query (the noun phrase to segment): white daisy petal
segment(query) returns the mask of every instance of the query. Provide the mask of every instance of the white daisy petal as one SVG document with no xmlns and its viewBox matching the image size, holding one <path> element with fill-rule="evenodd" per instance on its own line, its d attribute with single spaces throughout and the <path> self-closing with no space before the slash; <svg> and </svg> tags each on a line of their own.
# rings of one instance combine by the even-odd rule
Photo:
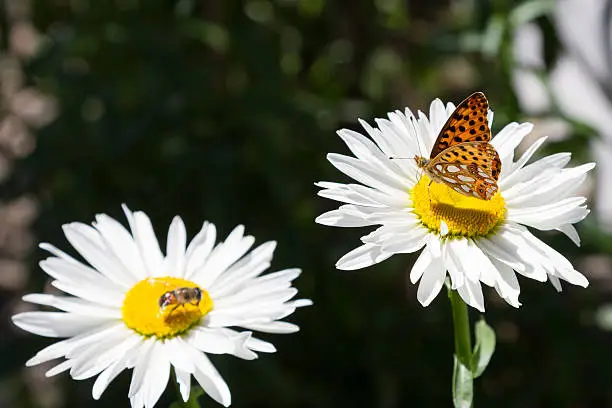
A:
<svg viewBox="0 0 612 408">
<path fill-rule="evenodd" d="M 427 117 L 423 112 L 419 110 L 417 113 L 418 119 L 418 126 L 420 130 L 421 135 L 425 136 L 424 137 L 424 138 L 435 139 L 436 135 L 431 127 L 431 125 L 428 118 Z M 432 141 L 432 146 L 433 144 L 433 139 Z"/>
<path fill-rule="evenodd" d="M 81 346 L 85 346 L 89 344 L 97 342 L 101 338 L 111 335 L 119 330 L 123 329 L 123 324 L 115 321 L 111 321 L 105 324 L 84 332 L 78 335 L 62 341 L 53 344 L 39 351 L 36 355 L 26 362 L 26 366 L 33 366 L 55 359 L 59 358 L 68 354 L 72 354 L 75 349 Z"/>
<path fill-rule="evenodd" d="M 47 337 L 69 337 L 77 335 L 109 322 L 109 318 L 81 315 L 70 313 L 48 312 L 26 312 L 12 316 L 13 323 L 22 329 L 32 333 Z"/>
<path fill-rule="evenodd" d="M 206 262 L 201 271 L 193 275 L 192 279 L 202 287 L 211 287 L 217 278 L 229 267 L 237 261 L 250 249 L 254 242 L 253 236 L 243 236 L 244 230 L 244 226 L 240 225 L 235 228 L 228 236 L 224 242 L 218 245 L 212 252 Z"/>
<path fill-rule="evenodd" d="M 387 156 L 373 143 L 370 140 L 358 133 L 350 130 L 344 130 L 337 131 L 338 134 L 357 158 L 386 173 L 393 177 L 394 176 L 400 178 L 402 173 L 398 166 Z"/>
<path fill-rule="evenodd" d="M 511 171 L 506 178 L 505 175 L 502 163 L 502 175 L 499 180 L 498 185 L 502 191 L 509 190 L 515 185 L 519 183 L 531 180 L 535 177 L 551 170 L 555 171 L 561 168 L 567 164 L 571 158 L 571 154 L 567 153 L 560 153 L 549 156 L 547 156 L 537 161 L 522 168 L 518 168 Z"/>
<path fill-rule="evenodd" d="M 55 366 L 51 369 L 46 372 L 45 373 L 45 377 L 51 377 L 71 369 L 73 365 L 73 360 L 67 360 Z"/>
<path fill-rule="evenodd" d="M 210 291 L 215 294 L 215 296 L 219 298 L 227 296 L 233 296 L 239 293 L 247 293 L 244 291 L 270 292 L 276 289 L 290 288 L 292 280 L 296 279 L 301 273 L 300 269 L 293 268 L 272 273 L 262 276 L 258 276 L 262 267 L 258 267 L 248 274 L 242 273 L 241 269 L 235 269 L 235 273 L 227 273 L 223 280 Z M 226 276 L 234 279 L 225 279 Z"/>
<path fill-rule="evenodd" d="M 242 325 L 240 326 L 250 330 L 263 332 L 268 333 L 284 334 L 293 333 L 299 331 L 299 326 L 291 323 L 279 321 L 272 321 L 274 322 L 260 323 L 255 323 Z"/>
<path fill-rule="evenodd" d="M 121 304 L 124 298 L 124 294 L 113 290 L 109 290 L 109 288 L 102 286 L 98 287 L 92 282 L 81 285 L 79 283 L 68 281 L 57 280 L 51 282 L 52 286 L 68 294 L 83 298 L 108 306 L 114 307 Z"/>
<path fill-rule="evenodd" d="M 112 318 L 117 319 L 121 318 L 121 310 L 118 308 L 103 306 L 95 304 L 83 299 L 74 297 L 65 297 L 47 294 L 30 294 L 24 296 L 22 299 L 27 302 L 50 306 L 63 311 L 92 316 Z"/>
<path fill-rule="evenodd" d="M 191 357 L 191 353 L 188 349 L 192 346 L 181 337 L 174 337 L 176 338 L 169 339 L 163 343 L 164 347 L 164 353 L 167 355 L 170 362 L 175 368 L 189 374 L 193 374 L 195 370 L 195 366 Z"/>
<path fill-rule="evenodd" d="M 429 246 L 426 246 L 423 250 L 414 264 L 411 270 L 410 275 L 410 280 L 413 284 L 419 281 L 419 280 L 427 270 L 429 270 L 431 265 L 435 258 L 431 251 L 429 250 Z"/>
<path fill-rule="evenodd" d="M 341 259 L 339 259 L 336 264 L 336 268 L 344 270 L 351 270 L 360 269 L 384 261 L 394 254 L 383 252 L 381 247 L 373 244 L 365 244 L 345 254 Z"/>
<path fill-rule="evenodd" d="M 381 227 L 369 234 L 361 238 L 361 242 L 385 246 L 392 244 L 397 239 L 401 238 L 410 241 L 418 238 L 423 235 L 424 230 L 418 221 L 407 218 L 407 219 L 392 221 Z"/>
<path fill-rule="evenodd" d="M 248 341 L 251 336 L 251 332 L 244 332 L 238 333 L 222 329 L 202 328 L 198 328 L 191 331 L 187 341 L 198 349 L 207 353 L 216 354 L 231 354 L 244 359 L 251 360 L 257 358 L 257 355 L 250 350 L 247 346 Z"/>
<path fill-rule="evenodd" d="M 126 343 L 126 340 L 135 338 L 132 333 L 126 332 L 119 325 L 118 329 L 104 337 L 99 337 L 97 341 L 89 341 L 88 343 L 73 347 L 71 351 L 65 354 L 73 363 L 70 373 L 73 379 L 79 380 L 88 378 L 99 373 L 114 361 L 117 357 L 111 358 L 107 358 L 104 354 L 109 351 L 121 350 L 118 355 L 122 355 L 121 351 Z"/>
<path fill-rule="evenodd" d="M 92 397 L 96 400 L 98 400 L 111 382 L 123 371 L 126 369 L 125 361 L 118 360 L 106 369 L 97 377 L 92 389 Z"/>
<path fill-rule="evenodd" d="M 249 349 L 260 352 L 265 353 L 275 353 L 276 349 L 273 344 L 253 337 L 249 337 L 246 344 Z"/>
<path fill-rule="evenodd" d="M 347 206 L 341 206 L 339 209 L 330 211 L 320 215 L 314 221 L 320 224 L 329 226 L 348 227 L 361 227 L 375 225 L 377 223 L 363 218 L 360 213 L 356 211 L 351 210 L 355 207 L 346 205 Z"/>
<path fill-rule="evenodd" d="M 502 162 L 502 174 L 503 174 L 508 163 L 512 163 L 514 151 L 524 138 L 530 133 L 533 128 L 533 125 L 529 123 L 518 124 L 513 122 L 505 126 L 491 141 L 491 143 L 497 151 Z"/>
<path fill-rule="evenodd" d="M 563 291 L 562 290 L 562 288 L 561 283 L 559 278 L 553 275 L 549 275 L 549 280 L 555 289 L 559 292 Z"/>
<path fill-rule="evenodd" d="M 268 290 L 269 285 L 264 285 L 256 288 L 254 284 L 250 291 L 242 291 L 218 301 L 215 305 L 216 310 L 231 314 L 240 315 L 247 317 L 254 314 L 253 307 L 255 303 L 263 311 L 268 304 L 274 305 L 276 311 L 276 305 L 285 303 L 294 297 L 297 293 L 297 289 L 293 288 L 274 288 Z"/>
<path fill-rule="evenodd" d="M 523 154 L 519 160 L 515 163 L 508 163 L 510 168 L 508 173 L 513 173 L 508 175 L 504 180 L 505 183 L 510 184 L 512 183 L 512 177 L 518 175 L 519 172 L 513 170 L 523 168 L 524 166 L 538 149 L 540 148 L 542 144 L 546 141 L 547 137 L 542 137 L 534 142 Z"/>
<path fill-rule="evenodd" d="M 412 154 L 414 150 L 411 145 L 410 139 L 406 138 L 405 128 L 399 128 L 392 123 L 391 121 L 383 119 L 376 119 L 376 123 L 380 129 L 383 136 L 388 142 L 392 144 L 395 155 L 391 154 L 390 157 L 411 157 L 408 155 L 399 155 L 397 154 L 403 152 Z M 363 121 L 361 123 L 363 126 Z"/>
<path fill-rule="evenodd" d="M 457 290 L 461 296 L 464 301 L 469 305 L 484 313 L 484 298 L 480 282 L 475 282 L 469 279 L 464 280 L 464 284 L 457 288 Z"/>
<path fill-rule="evenodd" d="M 489 109 L 487 113 L 487 119 L 490 125 L 491 124 L 492 126 L 494 117 L 494 113 L 493 111 Z"/>
<path fill-rule="evenodd" d="M 64 252 L 60 250 L 54 246 L 48 243 L 40 243 L 39 246 L 42 249 L 50 253 L 56 257 L 65 261 L 70 264 L 76 264 L 85 266 L 83 264 Z"/>
<path fill-rule="evenodd" d="M 408 194 L 402 191 L 395 191 L 393 194 L 380 192 L 372 188 L 356 184 L 349 184 L 345 185 L 335 186 L 332 188 L 327 188 L 318 192 L 318 195 L 322 197 L 359 206 L 383 208 L 388 207 L 400 207 L 405 203 L 408 198 Z M 316 185 L 321 187 L 328 183 L 316 183 Z"/>
<path fill-rule="evenodd" d="M 586 199 L 579 197 L 571 197 L 558 202 L 531 208 L 517 209 L 510 208 L 508 211 L 508 219 L 514 222 L 519 223 L 543 230 L 555 229 L 557 225 L 572 224 L 578 222 L 585 218 L 589 211 L 583 205 Z"/>
<path fill-rule="evenodd" d="M 139 249 L 149 276 L 163 276 L 164 272 L 163 263 L 163 256 L 149 217 L 144 213 L 139 211 L 133 214 L 134 220 L 132 231 L 135 241 Z"/>
<path fill-rule="evenodd" d="M 73 378 L 78 380 L 88 378 L 98 374 L 102 371 L 109 367 L 116 361 L 124 356 L 128 352 L 140 344 L 141 339 L 131 333 L 120 333 L 123 337 L 116 336 L 110 341 L 106 341 L 103 345 L 104 349 L 100 349 L 100 346 L 91 349 L 96 351 L 94 354 L 90 353 L 83 353 L 69 361 L 82 361 L 83 364 L 79 367 L 79 371 L 75 371 L 71 370 L 71 374 Z"/>
<path fill-rule="evenodd" d="M 525 241 L 524 236 L 518 234 L 507 228 L 503 228 L 500 232 L 490 239 L 494 242 L 508 254 L 518 262 L 523 259 L 529 259 L 532 261 L 523 263 L 524 270 L 517 270 L 520 274 L 538 281 L 543 282 L 547 281 L 547 273 L 541 262 L 539 262 L 539 255 L 529 243 Z"/>
<path fill-rule="evenodd" d="M 226 407 L 231 404 L 231 395 L 228 386 L 205 354 L 197 352 L 192 353 L 194 361 L 195 369 L 194 376 L 204 391 L 217 402 Z"/>
<path fill-rule="evenodd" d="M 580 238 L 576 229 L 572 224 L 564 224 L 559 226 L 555 229 L 563 233 L 572 240 L 576 246 L 580 246 Z"/>
<path fill-rule="evenodd" d="M 500 245 L 496 242 L 485 238 L 481 238 L 476 241 L 477 245 L 481 248 L 483 252 L 488 254 L 491 259 L 499 261 L 507 265 L 513 269 L 519 272 L 524 272 L 526 269 L 523 263 L 516 259 L 516 257 L 514 256 L 505 249 L 505 245 Z"/>
<path fill-rule="evenodd" d="M 154 343 L 147 362 L 143 366 L 147 368 L 143 375 L 142 385 L 137 393 L 130 397 L 133 408 L 137 408 L 141 406 L 148 408 L 152 408 L 160 398 L 167 385 L 170 374 L 170 364 L 166 356 L 162 351 L 163 346 L 159 343 Z M 135 371 L 140 367 L 135 366 Z"/>
<path fill-rule="evenodd" d="M 383 251 L 389 253 L 412 253 L 421 249 L 426 243 L 429 237 L 428 232 L 423 229 L 416 229 L 413 233 L 403 234 L 399 234 L 395 237 L 394 242 L 383 243 L 382 246 Z"/>
<path fill-rule="evenodd" d="M 189 400 L 190 391 L 191 387 L 191 374 L 185 371 L 178 369 L 175 366 L 175 371 L 177 383 L 179 384 L 179 388 L 183 401 L 186 402 Z"/>
<path fill-rule="evenodd" d="M 173 220 L 168 231 L 167 245 L 167 249 L 165 261 L 165 275 L 184 276 L 186 241 L 186 231 L 184 223 L 180 217 L 176 216 Z"/>
<path fill-rule="evenodd" d="M 237 315 L 218 310 L 212 310 L 206 317 L 205 327 L 218 328 L 232 326 L 238 326 L 245 327 L 245 325 L 253 323 L 257 323 L 267 319 L 257 316 L 254 317 L 252 316 L 247 317 L 242 315 Z"/>
<path fill-rule="evenodd" d="M 448 235 L 449 231 L 448 225 L 443 219 L 442 221 L 441 219 L 439 228 L 440 230 L 440 236 L 444 237 Z"/>
<path fill-rule="evenodd" d="M 80 287 L 84 290 L 91 290 L 94 292 L 89 300 L 99 303 L 109 305 L 119 305 L 123 299 L 125 288 L 116 284 L 103 276 L 95 270 L 82 264 L 69 262 L 63 259 L 51 257 L 42 261 L 38 264 L 45 272 L 59 282 L 70 284 Z"/>
<path fill-rule="evenodd" d="M 518 297 L 520 293 L 520 289 L 517 277 L 512 268 L 495 259 L 491 259 L 492 264 L 495 266 L 495 270 L 492 271 L 496 273 L 495 280 L 495 288 L 499 295 L 511 305 L 518 308 L 520 304 Z"/>
<path fill-rule="evenodd" d="M 572 284 L 584 287 L 588 287 L 588 280 L 579 272 L 575 270 L 571 264 L 565 257 L 549 246 L 534 236 L 525 228 L 521 226 L 516 226 L 520 229 L 529 245 L 530 245 L 540 252 L 543 259 L 547 261 L 555 270 L 555 276 L 565 280 Z"/>
<path fill-rule="evenodd" d="M 446 249 L 450 257 L 452 257 L 453 263 L 463 275 L 473 282 L 478 282 L 480 279 L 480 272 L 475 265 L 474 258 L 476 251 L 474 248 L 469 245 L 469 240 L 465 239 L 450 239 L 446 241 Z"/>
<path fill-rule="evenodd" d="M 428 268 L 422 276 L 419 285 L 417 292 L 417 300 L 424 306 L 428 306 L 438 294 L 443 286 L 446 275 L 446 268 L 441 258 L 438 257 L 433 259 Z"/>
<path fill-rule="evenodd" d="M 548 169 L 527 180 L 516 183 L 510 188 L 506 189 L 504 196 L 507 202 L 508 208 L 514 208 L 533 207 L 548 204 L 554 201 L 562 200 L 570 197 L 577 192 L 586 178 L 586 173 L 594 168 L 594 163 L 573 168 L 556 170 Z"/>
<path fill-rule="evenodd" d="M 150 338 L 148 339 L 144 339 L 141 346 L 131 360 L 127 361 L 126 364 L 128 368 L 135 368 L 132 376 L 128 393 L 128 397 L 131 397 L 138 393 L 141 388 L 142 388 L 144 376 L 147 368 L 148 360 L 149 355 L 155 343 L 154 339 Z"/>
<path fill-rule="evenodd" d="M 384 154 L 388 156 L 392 155 L 399 148 L 394 144 L 398 142 L 397 141 L 390 138 L 385 135 L 379 130 L 374 128 L 365 121 L 360 119 L 359 121 L 362 126 L 366 131 L 370 137 L 374 140 Z"/>
<path fill-rule="evenodd" d="M 403 184 L 398 181 L 387 173 L 378 172 L 370 166 L 355 159 L 344 155 L 329 153 L 327 158 L 336 168 L 357 181 L 388 194 L 395 194 L 402 191 L 409 186 Z"/>
<path fill-rule="evenodd" d="M 143 263 L 138 249 L 132 236 L 126 228 L 114 219 L 104 214 L 97 214 L 96 219 L 95 228 L 99 231 L 107 246 L 114 254 L 117 260 L 124 265 L 126 273 L 133 275 L 136 280 L 144 279 L 147 275 L 146 269 Z"/>
<path fill-rule="evenodd" d="M 216 240 L 216 229 L 215 225 L 208 222 L 205 222 L 202 227 L 200 232 L 195 237 L 189 245 L 186 252 L 186 278 L 190 279 L 197 270 L 207 261 L 208 257 L 212 251 Z"/>
<path fill-rule="evenodd" d="M 67 239 L 76 250 L 97 270 L 113 282 L 127 288 L 135 282 L 125 270 L 124 266 L 113 257 L 109 256 L 107 248 L 98 232 L 93 228 L 81 223 L 71 223 L 73 224 L 64 225 L 63 229 Z"/>
<path fill-rule="evenodd" d="M 275 241 L 270 241 L 261 245 L 253 250 L 247 255 L 227 269 L 220 275 L 210 287 L 209 292 L 216 297 L 226 296 L 232 292 L 259 275 L 270 266 L 270 263 L 277 244 Z"/>
<path fill-rule="evenodd" d="M 135 346 L 126 351 L 125 354 L 108 367 L 97 377 L 92 389 L 92 395 L 95 400 L 99 399 L 102 394 L 111 382 L 123 371 L 129 366 L 129 361 L 137 356 L 140 350 L 140 347 Z"/>
<path fill-rule="evenodd" d="M 489 286 L 494 287 L 496 282 L 496 277 L 498 273 L 497 269 L 493 264 L 489 257 L 476 245 L 472 239 L 468 239 L 467 242 L 468 255 L 464 259 L 469 260 L 469 267 L 474 268 L 475 273 L 479 280 Z"/>
<path fill-rule="evenodd" d="M 431 125 L 433 129 L 436 134 L 440 131 L 447 120 L 449 115 L 447 113 L 444 105 L 440 99 L 434 99 L 430 105 L 430 111 Z"/>
<path fill-rule="evenodd" d="M 444 265 L 450 276 L 451 284 L 451 289 L 456 289 L 464 284 L 466 278 L 463 272 L 454 257 L 451 248 L 445 241 L 441 247 L 441 256 Z"/>
</svg>

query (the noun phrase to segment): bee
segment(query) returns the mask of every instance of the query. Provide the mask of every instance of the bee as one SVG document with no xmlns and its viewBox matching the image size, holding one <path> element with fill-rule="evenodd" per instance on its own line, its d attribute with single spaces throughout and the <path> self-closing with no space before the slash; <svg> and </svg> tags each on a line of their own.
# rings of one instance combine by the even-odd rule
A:
<svg viewBox="0 0 612 408">
<path fill-rule="evenodd" d="M 202 292 L 200 288 L 194 287 L 181 287 L 174 290 L 166 292 L 159 298 L 159 306 L 161 310 L 164 310 L 167 306 L 174 305 L 174 308 L 170 311 L 169 315 L 180 306 L 183 306 L 187 304 L 195 305 L 197 306 L 200 302 L 202 298 Z"/>
</svg>

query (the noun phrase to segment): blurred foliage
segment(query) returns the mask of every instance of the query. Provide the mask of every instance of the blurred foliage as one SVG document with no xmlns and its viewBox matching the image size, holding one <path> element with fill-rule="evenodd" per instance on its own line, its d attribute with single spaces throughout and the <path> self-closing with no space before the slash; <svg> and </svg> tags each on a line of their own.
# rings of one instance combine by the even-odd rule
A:
<svg viewBox="0 0 612 408">
<path fill-rule="evenodd" d="M 442 293 L 429 308 L 423 310 L 405 276 L 416 257 L 399 255 L 380 265 L 352 273 L 334 270 L 335 260 L 358 244 L 363 230 L 334 229 L 314 224 L 315 216 L 337 206 L 334 202 L 316 197 L 314 182 L 347 180 L 326 161 L 326 152 L 348 152 L 334 131 L 345 126 L 358 130 L 357 117 L 370 121 L 394 109 L 426 110 L 434 97 L 457 102 L 476 89 L 485 91 L 495 112 L 494 132 L 510 121 L 523 120 L 511 87 L 512 30 L 529 19 L 545 29 L 547 57 L 553 61 L 560 47 L 547 14 L 550 1 L 470 0 L 262 0 L 234 1 L 156 0 L 32 0 L 34 25 L 45 35 L 40 51 L 26 66 L 28 81 L 58 98 L 60 117 L 38 133 L 38 149 L 20 164 L 2 191 L 3 199 L 26 193 L 37 196 L 41 211 L 36 227 L 37 238 L 68 250 L 60 225 L 72 221 L 90 222 L 101 211 L 122 219 L 120 203 L 148 212 L 163 242 L 171 217 L 181 214 L 192 237 L 205 219 L 216 223 L 224 235 L 241 222 L 259 241 L 278 240 L 274 269 L 298 266 L 305 271 L 296 284 L 304 297 L 312 298 L 316 306 L 298 311 L 291 319 L 303 328 L 297 335 L 262 336 L 277 345 L 278 352 L 250 363 L 226 355 L 212 358 L 231 388 L 235 407 L 444 407 L 450 405 L 453 343 L 449 301 Z M 485 407 L 603 407 L 612 404 L 609 390 L 612 379 L 612 335 L 594 325 L 595 307 L 611 296 L 595 282 L 588 290 L 570 287 L 560 296 L 549 286 L 521 278 L 523 308 L 515 310 L 487 291 L 487 320 L 497 331 L 498 345 L 485 376 L 475 382 L 476 404 Z M 12 333 L 1 345 L 0 393 L 11 395 L 7 406 L 21 408 L 38 406 L 22 364 L 39 349 L 54 341 L 20 333 L 5 321 L 1 329 Z M 67 407 L 127 406 L 128 373 L 123 373 L 97 402 L 91 399 L 92 380 L 74 382 L 64 373 L 57 378 Z M 539 234 L 577 264 L 590 253 L 612 252 L 611 238 L 591 222 L 582 249 L 557 234 Z M 592 134 L 577 126 L 572 137 L 561 146 L 588 159 L 584 138 Z M 38 250 L 32 256 L 32 277 L 27 291 L 42 291 L 47 278 L 35 265 L 44 255 Z M 171 385 L 158 405 L 166 406 L 177 397 Z M 204 397 L 204 406 L 215 404 Z"/>
</svg>

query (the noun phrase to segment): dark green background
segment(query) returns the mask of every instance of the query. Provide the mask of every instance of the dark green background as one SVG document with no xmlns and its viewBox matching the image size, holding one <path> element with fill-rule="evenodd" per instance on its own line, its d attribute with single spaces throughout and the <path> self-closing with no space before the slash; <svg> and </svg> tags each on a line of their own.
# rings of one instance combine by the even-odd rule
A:
<svg viewBox="0 0 612 408">
<path fill-rule="evenodd" d="M 485 91 L 496 114 L 494 133 L 509 121 L 523 120 L 510 84 L 512 31 L 506 16 L 524 2 L 475 0 L 458 2 L 427 0 L 367 0 L 143 1 L 65 1 L 33 0 L 33 23 L 47 37 L 38 55 L 25 65 L 29 83 L 58 98 L 60 117 L 37 133 L 37 150 L 21 162 L 1 191 L 5 200 L 26 193 L 39 199 L 40 214 L 34 228 L 38 239 L 69 250 L 60 225 L 72 221 L 91 222 L 95 214 L 104 212 L 123 220 L 120 203 L 148 212 L 163 243 L 172 216 L 181 214 L 192 237 L 205 219 L 215 222 L 223 236 L 241 222 L 259 242 L 273 239 L 279 242 L 272 268 L 302 267 L 304 273 L 296 283 L 302 297 L 314 299 L 315 306 L 298 310 L 290 319 L 303 329 L 294 335 L 261 335 L 276 344 L 278 352 L 250 363 L 227 355 L 211 357 L 233 392 L 233 407 L 450 407 L 453 340 L 448 298 L 442 292 L 428 309 L 416 301 L 416 288 L 405 279 L 415 257 L 403 254 L 365 270 L 346 272 L 334 269 L 335 260 L 358 244 L 366 229 L 336 229 L 315 224 L 314 217 L 337 206 L 336 202 L 316 197 L 315 181 L 347 181 L 325 159 L 327 152 L 349 152 L 334 132 L 339 128 L 359 129 L 357 117 L 369 120 L 405 106 L 426 110 L 434 97 L 456 102 L 475 90 Z M 594 279 L 588 289 L 569 287 L 560 295 L 551 286 L 520 278 L 523 307 L 514 310 L 486 289 L 487 320 L 499 333 L 497 351 L 484 377 L 476 381 L 476 407 L 603 407 L 612 405 L 612 335 L 594 324 L 594 314 L 611 296 Z M 6 407 L 36 407 L 25 378 L 23 363 L 38 350 L 55 340 L 20 334 L 8 321 L 19 293 L 2 293 L 0 393 Z M 58 379 L 67 407 L 126 407 L 130 372 L 124 372 L 96 403 L 91 399 L 92 380 L 74 382 L 65 372 Z M 610 237 L 597 230 L 594 215 L 579 227 L 584 243 L 579 249 L 561 235 L 545 234 L 542 238 L 577 263 L 587 254 L 611 252 Z M 502 22 L 500 42 L 492 54 L 464 47 L 466 35 L 483 33 L 495 18 Z M 547 145 L 547 152 L 571 150 L 582 160 L 590 160 L 585 137 L 596 137 L 586 126 L 576 123 L 570 141 Z M 545 31 L 547 62 L 551 67 L 562 48 L 549 18 L 545 14 L 534 19 Z M 35 265 L 45 254 L 36 249 L 29 260 L 33 270 L 26 292 L 40 292 L 48 277 Z M 177 395 L 171 385 L 157 406 L 167 406 Z M 203 406 L 216 406 L 212 399 L 202 398 Z"/>
</svg>

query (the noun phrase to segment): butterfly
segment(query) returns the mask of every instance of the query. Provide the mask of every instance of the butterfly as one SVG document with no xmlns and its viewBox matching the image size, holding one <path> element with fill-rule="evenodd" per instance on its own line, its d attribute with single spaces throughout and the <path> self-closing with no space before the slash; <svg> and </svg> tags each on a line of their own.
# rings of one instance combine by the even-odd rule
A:
<svg viewBox="0 0 612 408">
<path fill-rule="evenodd" d="M 423 169 L 426 175 L 433 181 L 444 184 L 460 194 L 485 200 L 490 200 L 498 190 L 497 181 L 501 171 L 501 163 L 498 153 L 490 143 L 491 133 L 487 120 L 488 102 L 483 92 L 475 92 L 460 103 L 442 128 L 436 140 L 429 159 L 419 156 L 414 157 L 418 167 Z"/>
</svg>

